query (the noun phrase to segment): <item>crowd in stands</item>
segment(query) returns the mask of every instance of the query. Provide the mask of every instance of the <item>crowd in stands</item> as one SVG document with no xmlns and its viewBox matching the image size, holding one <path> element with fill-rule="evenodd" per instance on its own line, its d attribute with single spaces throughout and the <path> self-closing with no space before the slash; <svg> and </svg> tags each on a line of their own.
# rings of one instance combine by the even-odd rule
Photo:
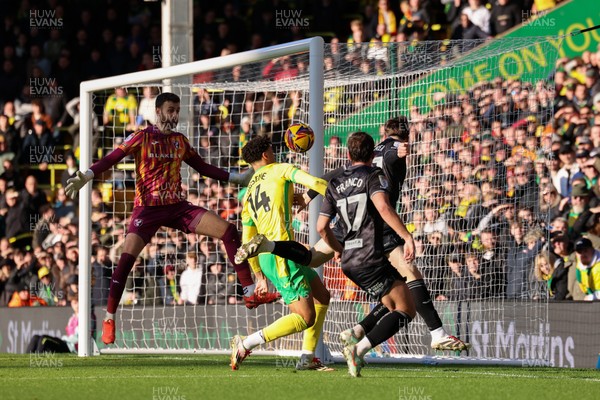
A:
<svg viewBox="0 0 600 400">
<path fill-rule="evenodd" d="M 598 212 L 600 157 L 600 52 L 558 61 L 553 88 L 543 81 L 534 84 L 498 79 L 475 86 L 463 95 L 447 95 L 443 105 L 423 113 L 416 109 L 410 114 L 412 151 L 401 211 L 417 242 L 419 266 L 424 270 L 437 300 L 494 297 L 517 299 L 589 299 L 593 279 L 576 275 L 577 254 L 600 248 L 600 226 Z M 3 8 L 1 44 L 3 65 L 0 82 L 0 306 L 51 305 L 66 306 L 78 291 L 78 235 L 77 205 L 63 193 L 66 181 L 78 169 L 79 115 L 78 85 L 80 81 L 158 67 L 160 46 L 159 6 L 143 2 L 91 2 L 74 6 L 58 0 L 30 1 Z M 300 8 L 310 19 L 310 29 L 277 29 L 275 10 L 286 7 L 278 2 L 257 2 L 251 9 L 229 2 L 210 8 L 194 5 L 194 59 L 202 59 L 302 38 L 312 32 L 324 32 L 331 43 L 325 61 L 326 74 L 333 77 L 342 65 L 368 73 L 385 67 L 387 53 L 376 45 L 385 42 L 439 38 L 485 38 L 500 34 L 522 22 L 532 11 L 543 11 L 555 5 L 554 1 L 502 0 L 486 5 L 486 1 L 386 1 L 376 2 L 307 2 Z M 125 304 L 238 304 L 241 298 L 231 266 L 226 263 L 219 242 L 166 229 L 157 234 L 138 259 L 121 302 Z M 306 159 L 287 155 L 280 136 L 291 120 L 302 119 L 302 91 L 217 94 L 199 88 L 194 95 L 194 146 L 208 162 L 228 169 L 242 167 L 239 150 L 252 135 L 271 134 L 280 159 L 304 164 Z M 134 175 L 126 168 L 96 180 L 92 193 L 93 305 L 105 305 L 110 276 L 124 240 Z M 103 96 L 93 121 L 95 158 L 111 150 L 130 132 L 154 122 L 153 101 L 159 90 L 148 86 L 137 91 L 120 88 Z M 189 201 L 213 210 L 232 222 L 239 222 L 239 190 L 193 175 L 185 184 Z M 356 112 L 383 95 L 375 85 L 351 98 L 333 94 L 325 114 Z M 290 79 L 307 70 L 303 60 L 283 57 L 263 64 L 262 79 Z M 331 136 L 326 149 L 326 170 L 345 164 L 343 141 Z M 54 10 L 50 18 L 61 25 L 52 29 L 32 25 L 30 15 L 38 15 L 36 10 Z M 336 47 L 359 48 L 358 42 L 373 42 L 363 53 L 344 58 Z M 336 286 L 338 297 L 356 299 L 354 288 L 346 293 L 334 272 L 327 279 Z M 293 223 L 300 234 L 308 232 L 307 213 L 299 213 Z M 241 80 L 245 71 L 240 66 L 231 70 L 231 80 Z M 60 164 L 62 171 L 51 186 L 53 169 Z"/>
</svg>

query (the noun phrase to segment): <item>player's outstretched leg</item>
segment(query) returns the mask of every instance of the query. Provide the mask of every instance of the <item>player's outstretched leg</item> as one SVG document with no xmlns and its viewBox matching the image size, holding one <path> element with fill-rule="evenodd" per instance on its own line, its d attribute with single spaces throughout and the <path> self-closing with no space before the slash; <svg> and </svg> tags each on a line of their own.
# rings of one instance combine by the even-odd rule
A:
<svg viewBox="0 0 600 400">
<path fill-rule="evenodd" d="M 310 250 L 300 243 L 293 241 L 270 241 L 264 235 L 258 234 L 247 243 L 242 245 L 236 252 L 235 260 L 241 262 L 250 258 L 258 256 L 261 253 L 270 253 L 295 262 L 296 264 L 308 266 L 312 268 L 317 268 L 333 258 L 335 252 L 321 238 Z"/>
<path fill-rule="evenodd" d="M 257 256 L 262 253 L 270 253 L 292 261 L 298 264 L 307 266 L 311 263 L 312 255 L 310 250 L 300 243 L 293 241 L 271 241 L 261 234 L 256 234 L 251 240 L 239 247 L 235 255 L 235 262 L 240 263 L 246 260 Z"/>
<path fill-rule="evenodd" d="M 127 278 L 134 265 L 136 258 L 144 247 L 146 243 L 142 237 L 134 233 L 130 233 L 125 237 L 124 250 L 120 257 L 116 268 L 112 275 L 109 290 L 106 315 L 103 321 L 102 338 L 103 343 L 107 345 L 115 342 L 115 315 L 126 284 Z"/>
<path fill-rule="evenodd" d="M 407 280 L 407 284 L 415 303 L 417 313 L 422 317 L 429 329 L 431 336 L 431 348 L 438 350 L 462 351 L 470 349 L 471 345 L 452 335 L 448 334 L 444 328 L 440 317 L 436 309 L 421 273 L 413 263 L 408 263 L 404 260 L 403 249 L 401 246 L 397 246 L 393 251 L 388 254 L 388 259 L 392 264 Z"/>
</svg>

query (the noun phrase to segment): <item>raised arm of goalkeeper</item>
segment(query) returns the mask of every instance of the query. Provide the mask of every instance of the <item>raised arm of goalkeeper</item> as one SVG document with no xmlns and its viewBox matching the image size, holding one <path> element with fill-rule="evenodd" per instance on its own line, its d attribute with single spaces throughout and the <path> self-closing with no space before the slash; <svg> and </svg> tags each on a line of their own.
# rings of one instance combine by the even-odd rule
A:
<svg viewBox="0 0 600 400">
<path fill-rule="evenodd" d="M 111 168 L 128 155 L 133 154 L 140 151 L 143 142 L 144 130 L 131 134 L 123 144 L 111 152 L 105 157 L 95 163 L 86 172 L 77 171 L 75 176 L 67 181 L 67 185 L 65 191 L 67 196 L 74 198 L 79 190 L 95 177 Z M 182 160 L 201 174 L 220 181 L 229 182 L 246 186 L 253 175 L 254 171 L 250 169 L 243 173 L 228 172 L 205 162 L 197 152 L 191 148 L 186 138 L 185 143 L 188 148 L 186 152 L 186 157 Z"/>
</svg>

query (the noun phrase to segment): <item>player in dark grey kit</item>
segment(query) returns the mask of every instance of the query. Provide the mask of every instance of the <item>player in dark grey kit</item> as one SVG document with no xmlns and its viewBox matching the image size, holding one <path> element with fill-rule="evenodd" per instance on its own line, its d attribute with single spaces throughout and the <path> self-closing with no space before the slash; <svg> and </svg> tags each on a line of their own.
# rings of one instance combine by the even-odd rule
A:
<svg viewBox="0 0 600 400">
<path fill-rule="evenodd" d="M 431 333 L 431 348 L 438 350 L 455 350 L 462 351 L 467 349 L 471 346 L 456 337 L 447 333 L 438 314 L 422 276 L 415 264 L 405 259 L 403 253 L 403 241 L 390 227 L 384 224 L 383 237 L 384 251 L 388 259 L 406 280 L 416 305 L 417 313 L 423 318 Z M 388 190 L 391 205 L 396 205 L 407 173 L 407 163 L 409 127 L 406 117 L 402 116 L 386 121 L 385 127 L 385 139 L 375 147 L 373 164 L 381 168 L 390 183 Z M 251 258 L 261 252 L 270 252 L 304 265 L 309 265 L 314 268 L 319 266 L 330 260 L 334 256 L 333 251 L 322 239 L 308 252 L 304 246 L 294 242 L 270 242 L 257 237 L 252 243 L 244 244 L 238 253 Z M 341 340 L 345 345 L 352 341 L 359 339 L 365 334 L 360 324 L 355 327 L 341 333 Z M 345 166 L 325 174 L 323 179 L 330 181 L 344 173 Z M 380 304 L 374 308 L 369 316 L 376 316 L 385 313 L 385 307 Z M 339 242 L 345 234 L 337 223 L 333 231 Z M 319 193 L 309 190 L 304 197 L 307 203 Z"/>
<path fill-rule="evenodd" d="M 344 355 L 348 363 L 349 371 L 352 376 L 359 376 L 363 362 L 362 358 L 369 350 L 390 338 L 415 317 L 415 307 L 405 280 L 391 264 L 386 257 L 383 245 L 384 222 L 404 240 L 404 258 L 410 262 L 414 257 L 414 243 L 412 237 L 389 202 L 388 190 L 390 185 L 382 170 L 372 165 L 374 144 L 373 138 L 364 132 L 355 132 L 348 138 L 348 152 L 352 165 L 345 169 L 343 173 L 332 179 L 329 183 L 316 227 L 322 238 L 335 252 L 336 259 L 341 257 L 342 270 L 344 274 L 377 301 L 382 302 L 387 312 L 374 323 L 366 324 L 362 321 L 365 334 L 361 340 L 347 344 L 344 349 Z M 330 227 L 330 222 L 336 215 L 343 235 L 343 246 L 337 239 Z"/>
</svg>

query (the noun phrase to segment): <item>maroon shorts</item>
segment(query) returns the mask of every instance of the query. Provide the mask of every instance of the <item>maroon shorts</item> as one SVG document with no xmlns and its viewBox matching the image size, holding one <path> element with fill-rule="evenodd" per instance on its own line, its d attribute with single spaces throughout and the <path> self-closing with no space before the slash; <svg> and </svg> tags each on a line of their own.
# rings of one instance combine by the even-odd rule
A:
<svg viewBox="0 0 600 400">
<path fill-rule="evenodd" d="M 159 228 L 163 226 L 180 230 L 186 233 L 193 233 L 197 224 L 207 210 L 203 208 L 184 201 L 179 203 L 169 205 L 157 206 L 140 206 L 134 207 L 127 233 L 134 233 L 141 237 L 147 244 Z"/>
</svg>

